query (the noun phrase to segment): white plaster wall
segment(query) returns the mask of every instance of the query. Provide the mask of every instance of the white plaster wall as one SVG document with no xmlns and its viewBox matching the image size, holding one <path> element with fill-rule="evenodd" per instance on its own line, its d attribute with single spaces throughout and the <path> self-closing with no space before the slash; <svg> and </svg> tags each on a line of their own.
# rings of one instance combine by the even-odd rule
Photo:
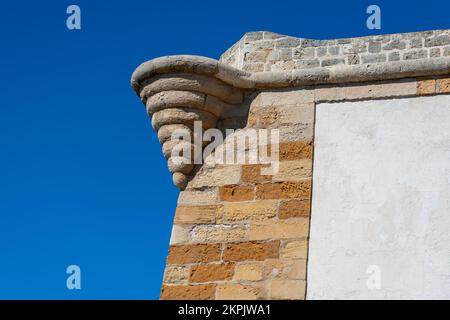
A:
<svg viewBox="0 0 450 320">
<path fill-rule="evenodd" d="M 308 271 L 307 299 L 419 299 L 450 298 L 450 95 L 439 96 L 326 104 L 318 104 L 316 117 L 312 209 Z M 376 281 L 368 290 L 367 279 L 376 280 L 376 270 L 380 271 L 380 288 L 376 289 Z"/>
</svg>

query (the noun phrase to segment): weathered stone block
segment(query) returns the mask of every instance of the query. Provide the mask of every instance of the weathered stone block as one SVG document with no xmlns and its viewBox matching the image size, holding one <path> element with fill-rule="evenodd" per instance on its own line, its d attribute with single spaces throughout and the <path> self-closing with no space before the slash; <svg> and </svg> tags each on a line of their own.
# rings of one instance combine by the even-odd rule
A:
<svg viewBox="0 0 450 320">
<path fill-rule="evenodd" d="M 225 201 L 244 201 L 253 200 L 254 198 L 254 187 L 252 186 L 244 186 L 232 185 L 230 186 L 226 186 L 220 187 L 219 192 L 219 194 L 220 200 Z"/>
<path fill-rule="evenodd" d="M 216 218 L 217 213 L 219 209 L 219 205 L 196 205 L 194 206 L 178 206 L 175 213 L 174 223 L 179 224 L 195 224 L 214 223 Z"/>
<path fill-rule="evenodd" d="M 190 233 L 193 226 L 191 225 L 173 225 L 170 241 L 170 245 L 182 244 L 186 243 L 190 241 Z"/>
<path fill-rule="evenodd" d="M 264 266 L 262 263 L 258 262 L 251 262 L 249 263 L 242 263 L 236 266 L 236 270 L 235 272 L 234 279 L 237 281 L 259 281 L 263 279 L 264 271 Z"/>
<path fill-rule="evenodd" d="M 300 198 L 309 198 L 311 191 L 311 179 L 306 179 L 298 181 L 280 182 L 274 183 L 260 184 L 256 186 L 256 199 L 277 199 Z"/>
<path fill-rule="evenodd" d="M 313 145 L 311 140 L 301 140 L 299 141 L 287 142 L 279 144 L 279 157 L 280 161 L 296 160 L 303 159 L 312 159 Z"/>
<path fill-rule="evenodd" d="M 307 243 L 306 237 L 305 239 L 286 242 L 282 247 L 280 253 L 280 257 L 286 259 L 306 259 L 307 257 L 307 250 L 308 250 L 307 246 L 308 242 Z"/>
<path fill-rule="evenodd" d="M 273 279 L 271 285 L 271 299 L 296 299 L 301 300 L 305 299 L 306 281 L 302 280 L 291 280 Z"/>
<path fill-rule="evenodd" d="M 253 260 L 260 261 L 271 258 L 278 258 L 279 256 L 280 240 L 273 240 L 275 241 L 263 242 L 249 242 L 234 244 L 227 244 L 224 251 L 223 258 L 226 261 L 249 261 Z"/>
<path fill-rule="evenodd" d="M 445 78 L 443 79 L 438 79 L 437 82 L 437 92 L 442 93 L 450 93 L 450 78 Z"/>
<path fill-rule="evenodd" d="M 189 278 L 189 282 L 195 282 L 199 283 L 203 282 L 216 281 L 231 280 L 233 277 L 235 267 L 235 263 L 212 263 L 214 264 L 198 265 L 192 266 Z"/>
<path fill-rule="evenodd" d="M 304 199 L 300 200 L 296 199 L 290 200 L 284 200 L 280 202 L 279 213 L 279 219 L 286 219 L 296 217 L 309 217 L 310 213 L 310 199 Z"/>
<path fill-rule="evenodd" d="M 224 206 L 223 220 L 226 221 L 259 220 L 266 219 L 276 217 L 278 210 L 278 202 L 271 200 L 266 200 L 264 201 L 240 202 L 234 202 L 226 203 Z"/>
<path fill-rule="evenodd" d="M 237 242 L 244 241 L 248 240 L 248 236 L 247 227 L 243 225 L 227 225 L 222 224 L 218 225 L 199 225 L 195 226 L 192 230 L 191 235 L 192 242 L 197 243 L 210 243 L 233 242 Z"/>
<path fill-rule="evenodd" d="M 194 244 L 190 245 L 180 245 L 170 246 L 169 253 L 167 260 L 167 264 L 178 264 L 201 263 L 219 261 L 221 256 L 221 248 L 220 244 Z"/>
<path fill-rule="evenodd" d="M 216 286 L 215 284 L 204 284 L 202 285 L 163 285 L 161 293 L 161 299 L 166 300 L 210 300 L 214 299 Z"/>
<path fill-rule="evenodd" d="M 308 236 L 309 226 L 309 218 L 291 218 L 293 219 L 281 220 L 272 220 L 256 221 L 251 224 L 249 236 L 250 240 L 259 240 L 282 239 L 288 239 L 306 237 Z"/>
<path fill-rule="evenodd" d="M 256 183 L 267 182 L 272 180 L 272 176 L 268 175 L 262 175 L 261 173 L 261 169 L 265 167 L 267 167 L 267 165 L 255 164 L 257 165 L 243 165 L 242 168 L 241 181 L 245 183 Z"/>
<path fill-rule="evenodd" d="M 173 284 L 176 283 L 185 283 L 188 281 L 189 277 L 189 266 L 167 266 L 165 270 L 164 278 L 164 282 Z"/>
<path fill-rule="evenodd" d="M 436 80 L 434 79 L 431 79 L 427 80 L 419 80 L 417 83 L 417 93 L 420 95 L 424 95 L 435 94 L 436 92 Z"/>
<path fill-rule="evenodd" d="M 255 300 L 261 298 L 262 296 L 261 288 L 256 287 L 248 285 L 244 285 L 236 283 L 226 283 L 222 284 L 218 284 L 217 291 L 216 299 L 221 300 Z"/>
<path fill-rule="evenodd" d="M 299 159 L 301 160 L 287 161 L 283 161 L 279 162 L 279 171 L 273 177 L 272 181 L 295 181 L 300 180 L 311 177 L 312 173 L 312 161 L 309 159 Z"/>
<path fill-rule="evenodd" d="M 341 58 L 326 58 L 321 61 L 321 65 L 322 67 L 326 67 L 338 65 L 342 65 L 345 64 L 345 59 Z"/>
<path fill-rule="evenodd" d="M 180 192 L 178 199 L 178 205 L 193 205 L 208 204 L 212 204 L 218 202 L 218 188 L 214 187 L 212 188 L 205 188 L 201 190 L 185 190 Z"/>
</svg>

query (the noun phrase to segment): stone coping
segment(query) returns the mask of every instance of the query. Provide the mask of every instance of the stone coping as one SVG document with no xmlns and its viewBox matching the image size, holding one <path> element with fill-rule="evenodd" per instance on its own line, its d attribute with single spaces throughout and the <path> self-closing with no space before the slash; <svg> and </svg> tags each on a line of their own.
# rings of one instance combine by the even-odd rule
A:
<svg viewBox="0 0 450 320">
<path fill-rule="evenodd" d="M 320 67 L 308 69 L 298 69 L 286 71 L 264 72 L 258 72 L 252 73 L 237 69 L 228 65 L 207 57 L 187 55 L 176 55 L 158 58 L 148 61 L 140 65 L 134 72 L 131 79 L 131 84 L 138 96 L 142 88 L 142 83 L 158 75 L 176 73 L 189 73 L 213 77 L 235 87 L 244 89 L 302 87 L 312 85 L 333 84 L 401 79 L 402 78 L 419 77 L 450 74 L 450 57 L 446 57 L 399 61 L 358 65 L 342 65 L 331 67 Z"/>
</svg>

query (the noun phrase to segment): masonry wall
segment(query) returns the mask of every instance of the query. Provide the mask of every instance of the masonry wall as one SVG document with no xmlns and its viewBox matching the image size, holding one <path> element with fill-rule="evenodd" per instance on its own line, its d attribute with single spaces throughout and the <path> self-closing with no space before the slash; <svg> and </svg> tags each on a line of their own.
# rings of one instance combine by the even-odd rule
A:
<svg viewBox="0 0 450 320">
<path fill-rule="evenodd" d="M 251 103 L 247 126 L 236 134 L 245 134 L 246 128 L 276 128 L 280 130 L 280 171 L 274 176 L 261 174 L 261 164 L 208 166 L 204 165 L 180 195 L 175 218 L 161 298 L 166 299 L 191 298 L 204 299 L 301 299 L 305 298 L 307 243 L 309 223 L 313 145 L 314 95 L 312 90 L 284 90 L 258 93 Z"/>
<path fill-rule="evenodd" d="M 176 211 L 161 294 L 161 299 L 260 299 L 359 298 L 448 297 L 448 285 L 440 283 L 448 277 L 448 250 L 446 233 L 448 201 L 445 185 L 433 183 L 445 180 L 443 170 L 435 160 L 448 155 L 448 132 L 443 124 L 447 118 L 448 96 L 450 92 L 450 30 L 436 30 L 423 32 L 344 39 L 318 40 L 295 38 L 267 32 L 250 32 L 223 54 L 219 61 L 198 56 L 171 56 L 154 59 L 139 66 L 132 75 L 132 86 L 144 104 L 160 141 L 175 185 L 181 189 Z M 182 157 L 171 155 L 178 143 L 192 149 L 193 143 L 179 140 L 172 134 L 181 128 L 191 136 L 195 136 L 194 123 L 201 120 L 203 129 L 239 129 L 236 133 L 227 137 L 221 148 L 227 149 L 227 143 L 256 129 L 278 129 L 281 136 L 277 144 L 267 146 L 271 150 L 279 149 L 279 171 L 271 175 L 263 174 L 263 164 L 212 164 L 207 161 L 200 165 L 176 162 Z M 385 291 L 364 295 L 362 272 L 371 260 L 380 260 L 380 267 L 389 269 Z M 368 228 L 364 210 L 374 210 L 384 194 L 388 208 L 370 216 L 387 228 L 393 240 L 382 244 L 385 230 L 378 227 Z M 383 140 L 371 140 L 375 123 L 382 128 L 389 154 L 376 154 L 377 149 L 383 147 Z M 442 194 L 441 207 L 436 211 L 429 208 L 436 194 Z M 416 159 L 410 167 L 399 164 L 399 159 L 408 162 L 408 152 Z M 400 180 L 412 187 L 403 190 L 392 187 Z M 421 208 L 419 216 L 411 213 L 412 203 Z M 418 284 L 405 284 L 412 277 L 422 277 Z M 360 217 L 364 223 L 355 223 L 352 219 L 355 215 Z M 428 223 L 428 230 L 413 226 Z M 422 167 L 418 156 L 429 162 Z M 393 188 L 388 197 L 383 187 Z M 390 155 L 403 150 L 400 158 Z M 445 132 L 434 137 L 434 130 Z M 396 161 L 391 167 L 386 159 Z M 331 140 L 335 143 L 330 147 L 326 142 Z"/>
<path fill-rule="evenodd" d="M 315 113 L 316 103 L 390 99 L 450 93 L 450 79 L 446 78 L 430 79 L 406 79 L 398 81 L 365 83 L 340 86 L 321 86 L 293 89 L 273 89 L 257 93 L 252 101 L 246 128 L 278 128 L 280 132 L 280 172 L 273 176 L 261 176 L 260 165 L 224 165 L 212 167 L 203 166 L 179 197 L 161 296 L 162 299 L 305 299 L 308 274 L 312 272 L 316 280 L 323 276 L 324 266 L 332 268 L 346 268 L 341 264 L 331 265 L 326 263 L 330 257 L 316 251 L 314 264 L 310 264 L 309 268 L 318 268 L 307 273 L 309 228 L 311 215 L 312 161 L 313 157 Z M 347 229 L 333 235 L 339 238 L 345 234 L 350 241 L 355 230 Z M 322 191 L 320 198 L 315 201 L 316 205 L 328 201 L 327 193 Z M 322 278 L 313 288 L 325 283 L 327 278 Z M 315 229 L 320 231 L 322 220 L 318 220 Z M 322 123 L 321 131 L 326 131 L 328 124 Z M 333 174 L 321 167 L 323 175 Z M 381 100 L 388 107 L 392 100 Z M 330 273 L 328 277 L 338 277 L 339 273 Z M 317 243 L 326 246 L 318 235 Z M 352 130 L 351 120 L 347 129 Z M 332 297 L 346 297 L 338 294 Z M 338 185 L 331 187 L 339 189 Z"/>
</svg>

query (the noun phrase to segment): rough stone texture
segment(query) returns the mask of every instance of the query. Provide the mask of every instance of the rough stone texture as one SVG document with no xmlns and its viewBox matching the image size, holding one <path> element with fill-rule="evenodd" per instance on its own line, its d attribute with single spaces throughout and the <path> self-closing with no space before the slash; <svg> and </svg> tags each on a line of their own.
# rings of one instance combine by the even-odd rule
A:
<svg viewBox="0 0 450 320">
<path fill-rule="evenodd" d="M 216 299 L 221 300 L 255 300 L 261 298 L 262 294 L 260 288 L 248 285 L 244 285 L 236 283 L 227 283 L 218 285 Z"/>
<path fill-rule="evenodd" d="M 194 244 L 192 245 L 183 245 L 171 246 L 167 260 L 167 264 L 185 264 L 194 263 L 219 261 L 221 254 L 221 246 L 218 244 Z"/>
<path fill-rule="evenodd" d="M 419 96 L 433 97 L 450 92 L 450 46 L 448 29 L 425 32 L 331 40 L 314 40 L 288 37 L 268 32 L 248 33 L 217 60 L 194 56 L 173 56 L 154 59 L 139 66 L 132 76 L 132 86 L 144 104 L 156 130 L 174 182 L 181 190 L 175 215 L 161 298 L 166 299 L 304 299 L 307 277 L 306 268 L 310 253 L 309 240 L 310 219 L 315 219 L 315 205 L 311 206 L 312 187 L 316 188 L 314 160 L 322 156 L 315 154 L 314 145 L 322 142 L 315 135 L 316 105 L 329 102 L 330 109 L 338 102 L 361 101 L 392 101 Z M 228 150 L 228 144 L 251 133 L 253 129 L 279 129 L 279 142 L 267 141 L 267 153 L 279 152 L 278 170 L 267 174 L 268 165 L 259 163 L 217 164 L 208 162 L 217 154 Z M 202 120 L 202 129 L 216 128 L 224 132 L 228 129 L 235 129 L 203 164 L 179 163 L 189 155 L 171 155 L 181 145 L 196 151 L 191 141 L 194 134 L 192 128 L 195 120 Z M 330 181 L 341 177 L 345 163 L 333 163 L 338 169 L 327 168 L 326 175 Z M 341 140 L 338 146 L 345 145 L 352 148 L 347 156 L 358 158 L 357 141 Z M 350 117 L 342 126 L 351 131 L 359 126 Z M 231 153 L 249 155 L 251 146 L 247 145 Z M 170 138 L 179 129 L 186 130 L 187 137 Z M 404 131 L 413 139 L 418 132 L 415 126 Z M 331 215 L 337 207 L 349 205 L 345 200 L 329 209 Z M 366 189 L 358 188 L 345 195 L 365 193 Z M 329 123 L 330 134 L 338 134 L 342 128 L 331 130 L 335 124 Z M 375 133 L 368 127 L 362 136 L 369 137 Z M 345 190 L 346 184 L 336 184 L 333 190 Z M 360 197 L 355 202 L 366 203 L 365 197 Z M 429 163 L 430 159 L 425 157 L 422 162 Z M 428 140 L 429 145 L 435 145 L 435 141 Z M 326 276 L 337 274 L 330 270 Z M 345 103 L 341 112 L 346 115 Z M 336 149 L 330 149 L 330 154 L 336 153 Z M 340 245 L 338 239 L 331 244 Z M 339 234 L 347 236 L 348 230 Z M 332 255 L 321 261 L 333 259 Z M 431 114 L 422 121 L 429 121 Z M 391 109 L 385 115 L 391 115 Z"/>
<path fill-rule="evenodd" d="M 280 241 L 270 241 L 268 242 L 249 242 L 234 244 L 228 244 L 225 248 L 223 256 L 224 260 L 229 261 L 244 261 L 255 260 L 262 261 L 271 258 L 275 258 L 279 256 L 279 251 Z"/>
<path fill-rule="evenodd" d="M 201 285 L 163 285 L 161 292 L 161 299 L 168 300 L 211 300 L 215 298 L 215 294 L 216 284 L 203 284 Z"/>
<path fill-rule="evenodd" d="M 251 263 L 243 263 L 239 264 L 236 268 L 235 275 L 235 280 L 240 281 L 258 281 L 263 280 L 264 276 L 264 265 L 261 263 L 249 262 Z"/>
<path fill-rule="evenodd" d="M 231 280 L 233 276 L 235 267 L 234 263 L 220 263 L 218 264 L 197 265 L 192 267 L 189 279 L 191 283 L 192 282 L 207 282 L 214 281 Z"/>
<path fill-rule="evenodd" d="M 220 61 L 236 68 L 246 70 L 248 65 L 257 62 L 263 71 L 275 71 L 279 69 L 277 64 L 282 61 L 293 60 L 292 69 L 302 69 L 314 67 L 330 67 L 338 65 L 352 65 L 370 63 L 387 63 L 387 54 L 393 54 L 400 59 L 408 60 L 413 59 L 425 59 L 429 57 L 437 57 L 436 53 L 438 49 L 444 48 L 450 44 L 450 30 L 437 30 L 435 31 L 419 32 L 345 39 L 329 40 L 316 40 L 296 38 L 280 35 L 275 39 L 267 39 L 263 37 L 266 32 L 250 32 L 245 34 L 243 38 L 221 56 Z M 254 51 L 261 47 L 260 51 Z M 397 59 L 389 59 L 393 61 Z"/>
</svg>

